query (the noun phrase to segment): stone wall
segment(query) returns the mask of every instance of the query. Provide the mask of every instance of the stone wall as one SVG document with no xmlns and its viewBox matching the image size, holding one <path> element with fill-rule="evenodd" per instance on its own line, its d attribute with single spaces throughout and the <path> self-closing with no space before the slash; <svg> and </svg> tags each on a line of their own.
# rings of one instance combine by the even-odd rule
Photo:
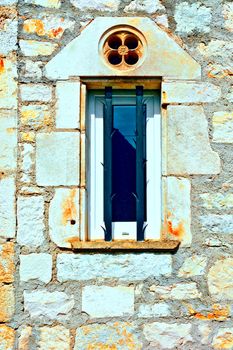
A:
<svg viewBox="0 0 233 350">
<path fill-rule="evenodd" d="M 64 0 L 0 0 L 0 219 L 0 350 L 32 350 L 137 349 L 182 349 L 186 350 L 233 349 L 232 307 L 233 291 L 233 258 L 232 254 L 233 228 L 233 165 L 232 60 L 233 5 L 231 1 L 207 0 L 198 1 L 144 0 Z M 167 120 L 167 144 L 169 148 L 165 180 L 172 199 L 168 204 L 172 216 L 168 220 L 172 235 L 184 240 L 177 252 L 109 253 L 86 253 L 70 251 L 61 234 L 57 239 L 58 227 L 53 236 L 53 221 L 59 221 L 61 197 L 66 204 L 64 210 L 67 220 L 75 219 L 75 224 L 69 227 L 69 238 L 80 229 L 77 210 L 82 189 L 79 182 L 79 124 L 70 112 L 64 126 L 64 112 L 73 100 L 69 97 L 77 87 L 77 83 L 64 89 L 63 82 L 48 80 L 45 75 L 44 65 L 82 31 L 89 22 L 97 16 L 147 16 L 172 36 L 202 67 L 202 81 L 198 83 L 162 81 L 163 98 L 162 103 Z M 185 217 L 184 232 L 179 226 L 171 227 Z M 52 153 L 46 152 L 47 147 L 52 147 Z M 45 171 L 47 163 L 52 165 Z"/>
</svg>

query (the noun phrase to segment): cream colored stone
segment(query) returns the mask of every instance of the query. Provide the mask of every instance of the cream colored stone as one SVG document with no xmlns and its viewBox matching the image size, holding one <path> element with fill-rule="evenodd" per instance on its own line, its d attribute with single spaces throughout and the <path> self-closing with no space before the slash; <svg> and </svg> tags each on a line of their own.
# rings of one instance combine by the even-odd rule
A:
<svg viewBox="0 0 233 350">
<path fill-rule="evenodd" d="M 71 128 L 75 129 L 80 127 L 79 121 L 80 119 L 80 82 L 57 82 L 56 91 L 56 99 L 57 97 L 56 106 L 56 128 Z"/>
<path fill-rule="evenodd" d="M 72 5 L 73 5 L 79 9 L 79 10 L 84 11 L 109 11 L 113 12 L 117 11 L 120 3 L 120 0 L 71 0 Z"/>
<path fill-rule="evenodd" d="M 54 292 L 49 292 L 45 290 L 38 290 L 34 291 L 24 291 L 24 303 L 25 311 L 28 311 L 32 318 L 45 317 L 51 319 L 66 320 L 69 316 L 70 312 L 74 306 L 74 297 L 63 292 L 56 291 Z"/>
<path fill-rule="evenodd" d="M 171 312 L 170 307 L 168 304 L 161 302 L 163 303 L 149 304 L 144 304 L 140 305 L 139 310 L 138 316 L 143 318 L 158 317 L 167 317 L 171 315 Z"/>
<path fill-rule="evenodd" d="M 233 208 L 233 194 L 231 193 L 204 193 L 200 195 L 200 196 L 203 201 L 203 202 L 202 206 L 208 209 L 220 209 L 224 210 Z"/>
<path fill-rule="evenodd" d="M 179 82 L 166 82 L 162 83 L 162 103 L 200 103 L 215 102 L 219 99 L 221 95 L 221 91 L 220 87 L 210 83 L 205 83 L 183 82 Z"/>
<path fill-rule="evenodd" d="M 21 69 L 21 74 L 26 78 L 30 79 L 34 81 L 39 80 L 42 76 L 42 70 L 41 68 L 43 64 L 43 62 L 39 61 L 40 62 L 35 62 L 28 59 L 24 59 L 23 62 L 24 64 Z"/>
<path fill-rule="evenodd" d="M 116 344 L 119 349 L 126 350 L 130 349 L 135 350 L 142 350 L 143 346 L 139 336 L 137 334 L 136 330 L 131 323 L 118 321 L 114 323 L 98 324 L 91 324 L 87 325 L 77 328 L 76 335 L 74 350 L 85 350 L 83 349 L 97 350 L 104 349 L 108 350 L 112 349 L 116 350 Z"/>
<path fill-rule="evenodd" d="M 168 136 L 167 153 L 168 151 L 167 170 L 168 174 L 186 175 L 189 174 L 218 174 L 220 171 L 220 160 L 218 154 L 211 149 L 208 134 L 208 125 L 202 106 L 168 106 L 168 122 L 167 126 L 168 130 Z"/>
<path fill-rule="evenodd" d="M 17 76 L 16 57 L 17 56 L 13 55 L 6 58 L 4 58 L 0 57 L 0 108 L 13 109 L 17 108 L 17 84 L 16 80 L 15 80 Z"/>
<path fill-rule="evenodd" d="M 208 275 L 208 283 L 209 291 L 212 296 L 213 297 L 218 300 L 227 299 L 233 299 L 233 285 L 232 281 L 233 271 L 233 259 L 231 258 L 222 258 L 218 260 L 214 263 L 214 264 L 210 269 Z"/>
<path fill-rule="evenodd" d="M 68 189 L 60 188 L 55 190 L 55 194 L 50 204 L 49 215 L 49 231 L 51 239 L 55 244 L 61 247 L 72 248 L 72 240 L 79 239 L 79 231 L 80 227 L 79 220 L 79 189 Z"/>
<path fill-rule="evenodd" d="M 228 349 L 230 350 L 233 349 L 233 328 L 220 328 L 215 336 L 214 336 L 212 344 L 214 348 L 215 349 L 219 350 Z"/>
<path fill-rule="evenodd" d="M 165 10 L 165 8 L 161 3 L 159 0 L 134 0 L 130 2 L 130 4 L 125 7 L 124 12 L 128 13 L 145 12 L 151 14 L 152 14 L 158 11 L 159 10 Z"/>
<path fill-rule="evenodd" d="M 206 46 L 204 43 L 199 44 L 198 48 L 197 48 L 199 52 L 200 53 L 205 57 L 209 57 L 213 56 L 214 57 L 218 56 L 224 59 L 231 59 L 233 52 L 233 43 L 229 41 L 219 40 L 212 39 Z"/>
<path fill-rule="evenodd" d="M 227 2 L 223 4 L 223 9 L 222 13 L 225 20 L 225 22 L 224 24 L 226 29 L 230 31 L 231 33 L 233 30 L 233 3 L 231 2 Z"/>
<path fill-rule="evenodd" d="M 36 143 L 36 180 L 38 185 L 43 186 L 57 186 L 62 185 L 64 186 L 79 185 L 79 164 L 80 134 L 77 132 L 52 132 L 50 133 L 43 133 L 37 134 Z"/>
<path fill-rule="evenodd" d="M 32 181 L 32 172 L 33 162 L 34 148 L 31 144 L 27 143 L 25 143 L 24 142 L 21 157 L 22 155 L 22 161 L 21 170 L 22 172 L 21 181 L 25 183 L 28 183 Z"/>
<path fill-rule="evenodd" d="M 0 322 L 9 322 L 11 319 L 14 313 L 15 308 L 15 304 L 14 289 L 12 285 L 5 285 L 0 287 L 0 306 L 1 304 L 0 313 Z"/>
<path fill-rule="evenodd" d="M 23 1 L 27 4 L 31 4 L 44 7 L 53 8 L 59 8 L 61 3 L 60 0 L 25 0 Z"/>
<path fill-rule="evenodd" d="M 14 15 L 13 9 L 11 14 L 10 12 L 8 16 L 13 18 L 6 18 L 3 23 L 5 24 L 1 27 L 0 34 L 0 55 L 3 56 L 10 55 L 8 54 L 14 50 L 17 50 L 17 45 L 16 47 L 17 41 L 17 33 L 18 23 L 16 19 L 15 20 L 16 15 L 16 11 Z"/>
<path fill-rule="evenodd" d="M 0 178 L 0 238 L 5 239 L 10 238 L 14 238 L 16 233 L 16 218 L 15 197 L 15 193 L 16 189 L 15 184 L 15 179 L 13 176 L 7 177 L 2 176 L 4 177 Z"/>
<path fill-rule="evenodd" d="M 34 34 L 34 33 L 39 36 L 45 36 L 51 39 L 55 39 L 53 38 L 59 39 L 61 38 L 65 30 L 68 29 L 71 31 L 74 29 L 74 21 L 71 21 L 63 17 L 59 17 L 54 15 L 44 15 L 39 18 L 31 18 L 24 21 L 23 27 L 23 31 L 27 33 Z"/>
<path fill-rule="evenodd" d="M 28 102 L 34 101 L 43 102 L 47 102 L 51 101 L 52 97 L 52 87 L 44 84 L 22 84 L 20 87 L 20 93 L 22 101 L 30 101 Z"/>
<path fill-rule="evenodd" d="M 188 179 L 172 177 L 168 177 L 164 179 L 164 183 L 167 193 L 167 202 L 164 208 L 165 212 L 166 233 L 169 238 L 176 239 L 181 241 L 182 246 L 190 246 L 192 240 L 191 229 L 191 201 L 190 197 L 191 187 L 190 183 Z"/>
<path fill-rule="evenodd" d="M 72 41 L 52 59 L 45 67 L 45 74 L 47 78 L 54 80 L 59 80 L 77 76 L 127 76 L 132 75 L 131 71 L 124 71 L 113 68 L 109 65 L 107 65 L 99 54 L 99 40 L 109 28 L 120 25 L 125 25 L 135 27 L 144 35 L 150 50 L 147 51 L 144 62 L 133 71 L 133 75 L 137 77 L 140 76 L 160 76 L 171 77 L 179 79 L 199 79 L 201 75 L 200 65 L 195 61 L 165 32 L 160 29 L 151 19 L 144 17 L 97 17 L 86 26 L 79 36 Z"/>
<path fill-rule="evenodd" d="M 14 281 L 15 264 L 14 261 L 14 243 L 12 242 L 6 242 L 8 243 L 1 244 L 0 247 L 0 282 L 4 282 L 9 283 Z"/>
<path fill-rule="evenodd" d="M 21 281 L 26 282 L 32 280 L 38 280 L 44 283 L 48 283 L 51 281 L 52 275 L 52 257 L 50 254 L 44 253 L 40 253 L 38 254 L 34 253 L 32 254 L 24 255 L 20 255 L 20 279 Z"/>
<path fill-rule="evenodd" d="M 207 258 L 204 256 L 193 255 L 192 257 L 186 259 L 183 264 L 178 273 L 178 277 L 183 277 L 188 278 L 193 276 L 202 275 L 205 273 L 205 269 L 207 264 Z"/>
<path fill-rule="evenodd" d="M 0 172 L 4 173 L 6 171 L 15 171 L 16 167 L 17 153 L 17 126 L 16 111 L 6 111 L 4 112 L 0 112 L 0 141 L 1 139 L 0 146 Z"/>
<path fill-rule="evenodd" d="M 30 350 L 30 338 L 32 334 L 32 327 L 30 326 L 24 326 L 20 329 L 20 333 L 18 341 L 18 350 Z"/>
<path fill-rule="evenodd" d="M 210 340 L 211 331 L 211 327 L 208 325 L 202 324 L 204 325 L 199 325 L 198 328 L 201 335 L 201 344 L 209 344 Z"/>
<path fill-rule="evenodd" d="M 174 17 L 177 24 L 176 31 L 182 34 L 189 34 L 199 32 L 208 33 L 210 30 L 211 19 L 212 19 L 211 13 L 211 9 L 202 5 L 201 2 L 197 2 L 189 3 L 185 1 L 176 5 L 176 9 Z"/>
<path fill-rule="evenodd" d="M 213 140 L 214 142 L 225 143 L 233 143 L 233 112 L 219 111 L 221 112 L 215 112 L 213 116 L 213 129 L 214 127 L 213 134 Z"/>
<path fill-rule="evenodd" d="M 183 345 L 188 343 L 190 347 L 190 342 L 192 343 L 193 340 L 191 334 L 191 324 L 166 323 L 158 322 L 153 323 L 145 324 L 143 332 L 146 338 L 149 342 L 153 342 L 154 346 L 159 349 L 172 349 L 176 348 L 178 349 L 181 344 Z"/>
<path fill-rule="evenodd" d="M 117 287 L 102 286 L 98 286 L 94 285 L 92 286 L 85 286 L 82 290 L 82 311 L 83 311 L 93 318 L 116 317 L 130 315 L 134 313 L 134 287 L 115 286 Z"/>
<path fill-rule="evenodd" d="M 0 349 L 3 350 L 14 350 L 15 334 L 15 330 L 5 325 L 0 325 Z"/>
<path fill-rule="evenodd" d="M 198 291 L 196 283 L 191 282 L 189 283 L 178 283 L 173 285 L 167 286 L 155 286 L 153 290 L 156 294 L 158 294 L 160 299 L 165 299 L 185 300 L 199 298 L 201 297 L 201 293 Z"/>
<path fill-rule="evenodd" d="M 35 129 L 51 126 L 52 122 L 52 119 L 49 107 L 46 105 L 29 105 L 25 106 L 22 106 L 21 109 L 21 114 L 20 112 L 21 118 L 20 118 L 22 126 L 30 126 L 34 128 Z"/>
<path fill-rule="evenodd" d="M 51 327 L 45 326 L 40 328 L 40 332 L 39 349 L 42 350 L 53 350 L 57 349 L 62 350 L 70 350 L 70 346 L 71 338 L 70 340 L 69 330 L 64 327 L 60 325 L 55 326 Z"/>
<path fill-rule="evenodd" d="M 48 42 L 42 42 L 34 40 L 19 40 L 19 45 L 23 55 L 28 56 L 34 57 L 39 56 L 48 56 L 52 54 L 58 47 L 58 45 L 54 43 Z"/>
</svg>

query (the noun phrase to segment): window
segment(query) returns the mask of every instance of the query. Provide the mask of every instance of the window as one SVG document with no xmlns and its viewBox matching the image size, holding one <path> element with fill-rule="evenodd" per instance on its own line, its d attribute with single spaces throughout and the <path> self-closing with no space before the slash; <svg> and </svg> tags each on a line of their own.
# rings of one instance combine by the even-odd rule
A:
<svg viewBox="0 0 233 350">
<path fill-rule="evenodd" d="M 88 204 L 89 240 L 131 240 L 140 241 L 152 239 L 159 240 L 161 233 L 161 131 L 160 104 L 160 90 L 144 90 L 140 86 L 135 90 L 116 90 L 109 88 L 102 90 L 94 90 L 89 92 L 88 99 L 87 135 L 88 143 L 89 161 L 87 165 L 89 196 Z"/>
</svg>

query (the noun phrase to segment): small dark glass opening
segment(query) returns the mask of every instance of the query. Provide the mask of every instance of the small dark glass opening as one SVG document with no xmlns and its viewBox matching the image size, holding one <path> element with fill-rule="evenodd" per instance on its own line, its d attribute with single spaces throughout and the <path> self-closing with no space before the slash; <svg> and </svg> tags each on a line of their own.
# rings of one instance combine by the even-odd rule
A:
<svg viewBox="0 0 233 350">
<path fill-rule="evenodd" d="M 125 45 L 130 49 L 136 49 L 138 46 L 138 39 L 133 35 L 129 35 L 125 40 Z"/>
<path fill-rule="evenodd" d="M 116 52 L 111 52 L 108 57 L 109 62 L 113 65 L 117 65 L 121 63 L 122 59 L 122 57 Z"/>
<path fill-rule="evenodd" d="M 129 52 L 125 57 L 125 62 L 129 65 L 133 65 L 137 63 L 139 58 L 137 53 L 135 52 Z"/>
<path fill-rule="evenodd" d="M 118 49 L 122 44 L 122 40 L 116 35 L 112 35 L 109 39 L 108 42 L 108 46 L 109 44 L 110 48 L 114 49 Z"/>
</svg>

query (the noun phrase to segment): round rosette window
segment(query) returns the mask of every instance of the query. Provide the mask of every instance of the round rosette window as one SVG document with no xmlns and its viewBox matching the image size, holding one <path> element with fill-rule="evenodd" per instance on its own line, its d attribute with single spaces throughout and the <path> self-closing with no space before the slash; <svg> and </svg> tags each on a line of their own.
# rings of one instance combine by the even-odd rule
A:
<svg viewBox="0 0 233 350">
<path fill-rule="evenodd" d="M 104 56 L 106 62 L 114 68 L 121 70 L 126 70 L 133 69 L 137 67 L 141 64 L 145 54 L 145 45 L 144 40 L 141 34 L 136 31 L 127 30 L 122 29 L 114 32 L 108 35 L 104 42 L 103 48 L 103 52 Z"/>
</svg>

